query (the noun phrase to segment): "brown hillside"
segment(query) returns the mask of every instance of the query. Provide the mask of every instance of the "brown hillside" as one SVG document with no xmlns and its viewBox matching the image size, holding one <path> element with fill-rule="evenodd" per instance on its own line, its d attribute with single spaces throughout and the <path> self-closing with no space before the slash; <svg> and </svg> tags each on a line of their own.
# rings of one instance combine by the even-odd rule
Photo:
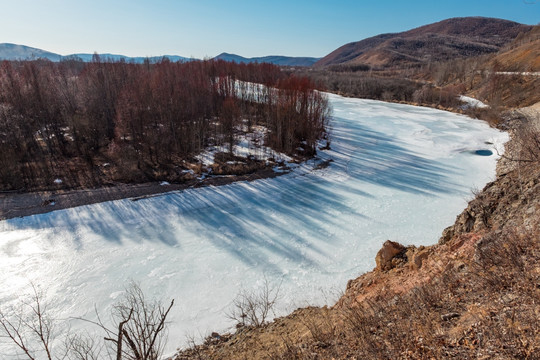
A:
<svg viewBox="0 0 540 360">
<path fill-rule="evenodd" d="M 349 43 L 342 46 L 318 61 L 314 66 L 319 67 L 345 63 L 353 60 L 368 51 L 375 48 L 387 40 L 398 35 L 390 32 L 389 34 L 383 34 L 372 37 L 356 42 Z"/>
<path fill-rule="evenodd" d="M 341 64 L 365 64 L 376 67 L 384 67 L 422 64 L 432 61 L 442 61 L 457 58 L 469 57 L 496 52 L 516 38 L 521 33 L 529 31 L 532 27 L 514 22 L 500 19 L 477 17 L 465 17 L 448 19 L 400 33 L 380 35 L 357 42 L 346 44 L 318 61 L 314 66 L 319 67 Z"/>
<path fill-rule="evenodd" d="M 501 71 L 540 72 L 540 26 L 536 26 L 529 31 L 529 32 L 520 34 L 507 49 L 503 49 L 492 61 L 493 66 L 497 65 Z"/>
</svg>

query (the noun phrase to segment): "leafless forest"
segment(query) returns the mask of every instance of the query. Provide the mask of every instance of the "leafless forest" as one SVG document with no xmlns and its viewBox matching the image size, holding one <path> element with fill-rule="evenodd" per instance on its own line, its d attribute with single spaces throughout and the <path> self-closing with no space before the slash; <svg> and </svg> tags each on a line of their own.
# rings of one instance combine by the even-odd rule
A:
<svg viewBox="0 0 540 360">
<path fill-rule="evenodd" d="M 329 111 L 326 96 L 314 90 L 316 85 L 307 78 L 287 75 L 276 66 L 265 64 L 237 64 L 220 61 L 197 61 L 182 63 L 162 62 L 140 64 L 102 61 L 96 56 L 92 62 L 66 61 L 55 63 L 47 61 L 1 62 L 0 69 L 0 191 L 87 187 L 120 182 L 139 182 L 155 180 L 182 182 L 184 170 L 192 168 L 198 163 L 193 157 L 210 145 L 225 145 L 231 150 L 240 129 L 250 130 L 254 124 L 267 128 L 264 144 L 276 151 L 292 155 L 301 144 L 303 151 L 302 156 L 311 156 L 315 151 L 317 139 L 324 134 Z M 56 178 L 63 179 L 62 185 L 53 183 Z"/>
</svg>

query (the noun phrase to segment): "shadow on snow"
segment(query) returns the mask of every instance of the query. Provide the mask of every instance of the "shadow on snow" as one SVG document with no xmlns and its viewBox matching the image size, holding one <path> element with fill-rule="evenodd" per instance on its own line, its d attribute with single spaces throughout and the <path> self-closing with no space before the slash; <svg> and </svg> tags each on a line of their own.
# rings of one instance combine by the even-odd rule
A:
<svg viewBox="0 0 540 360">
<path fill-rule="evenodd" d="M 17 229 L 50 229 L 55 233 L 67 232 L 77 249 L 82 249 L 88 232 L 116 245 L 128 246 L 132 243 L 157 242 L 182 251 L 183 242 L 189 239 L 201 239 L 201 246 L 211 245 L 250 266 L 263 265 L 270 271 L 280 271 L 277 265 L 269 262 L 269 255 L 273 254 L 292 262 L 317 267 L 317 261 L 314 257 L 329 257 L 318 244 L 334 242 L 330 228 L 341 224 L 341 215 L 347 214 L 366 219 L 368 215 L 359 213 L 347 203 L 351 196 L 370 198 L 377 196 L 362 190 L 366 183 L 419 196 L 435 196 L 439 194 L 460 193 L 460 188 L 449 179 L 454 171 L 437 161 L 424 158 L 407 149 L 396 140 L 353 121 L 341 119 L 333 131 L 332 150 L 320 154 L 323 159 L 334 159 L 328 168 L 307 173 L 293 173 L 281 177 L 248 183 L 237 183 L 224 186 L 188 190 L 133 202 L 127 199 L 10 220 L 6 222 L 9 227 Z"/>
</svg>

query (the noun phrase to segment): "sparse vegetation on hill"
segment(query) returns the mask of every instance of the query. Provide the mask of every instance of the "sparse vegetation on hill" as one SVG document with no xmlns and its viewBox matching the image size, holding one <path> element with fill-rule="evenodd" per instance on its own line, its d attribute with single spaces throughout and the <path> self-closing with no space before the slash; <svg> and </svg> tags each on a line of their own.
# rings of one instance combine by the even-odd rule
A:
<svg viewBox="0 0 540 360">
<path fill-rule="evenodd" d="M 434 107 L 465 113 L 471 116 L 485 120 L 495 126 L 499 124 L 500 112 L 511 108 L 529 106 L 540 101 L 540 77 L 536 73 L 540 57 L 539 26 L 514 27 L 510 29 L 522 29 L 520 33 L 509 32 L 506 45 L 500 47 L 500 52 L 490 55 L 469 54 L 460 58 L 432 61 L 422 64 L 412 65 L 406 61 L 399 61 L 390 67 L 379 67 L 368 62 L 356 64 L 352 62 L 309 69 L 297 69 L 295 73 L 312 78 L 316 82 L 322 84 L 330 91 L 346 96 L 401 102 Z M 490 105 L 483 108 L 464 106 L 458 96 L 468 94 Z M 510 34 L 514 34 L 515 39 L 511 41 Z M 410 32 L 416 33 L 422 28 Z"/>
<path fill-rule="evenodd" d="M 530 30 L 531 26 L 500 19 L 476 17 L 466 17 L 464 18 L 453 18 L 400 33 L 390 34 L 384 34 L 342 46 L 315 63 L 315 67 L 321 67 L 339 64 L 345 64 L 349 65 L 364 64 L 379 68 L 386 68 L 410 66 L 417 66 L 434 62 L 486 54 L 495 53 L 521 33 Z"/>
<path fill-rule="evenodd" d="M 512 43 L 505 48 L 491 61 L 498 66 L 501 71 L 528 72 L 536 72 L 540 71 L 540 26 L 537 25 L 527 32 L 520 33 Z"/>
</svg>

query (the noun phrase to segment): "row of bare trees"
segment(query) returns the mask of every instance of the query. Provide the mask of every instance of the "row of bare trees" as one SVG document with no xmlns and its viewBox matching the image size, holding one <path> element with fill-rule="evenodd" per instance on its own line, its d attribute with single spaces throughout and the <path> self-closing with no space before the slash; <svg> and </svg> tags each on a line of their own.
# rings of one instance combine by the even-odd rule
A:
<svg viewBox="0 0 540 360">
<path fill-rule="evenodd" d="M 103 182 L 94 172 L 97 161 L 111 162 L 125 172 L 139 172 L 145 180 L 151 180 L 156 169 L 174 167 L 197 154 L 208 145 L 228 143 L 231 152 L 238 128 L 244 122 L 266 126 L 270 132 L 266 143 L 277 151 L 292 153 L 301 145 L 308 155 L 314 153 L 316 140 L 323 133 L 328 117 L 328 104 L 326 98 L 315 90 L 315 85 L 307 79 L 288 76 L 275 66 L 267 64 L 237 64 L 220 61 L 196 61 L 184 63 L 173 63 L 166 60 L 155 64 L 134 64 L 122 62 L 102 62 L 97 58 L 91 63 L 72 61 L 57 63 L 45 61 L 21 62 L 4 62 L 0 64 L 0 190 L 38 188 L 71 168 L 88 169 L 84 174 L 92 184 Z"/>
</svg>

